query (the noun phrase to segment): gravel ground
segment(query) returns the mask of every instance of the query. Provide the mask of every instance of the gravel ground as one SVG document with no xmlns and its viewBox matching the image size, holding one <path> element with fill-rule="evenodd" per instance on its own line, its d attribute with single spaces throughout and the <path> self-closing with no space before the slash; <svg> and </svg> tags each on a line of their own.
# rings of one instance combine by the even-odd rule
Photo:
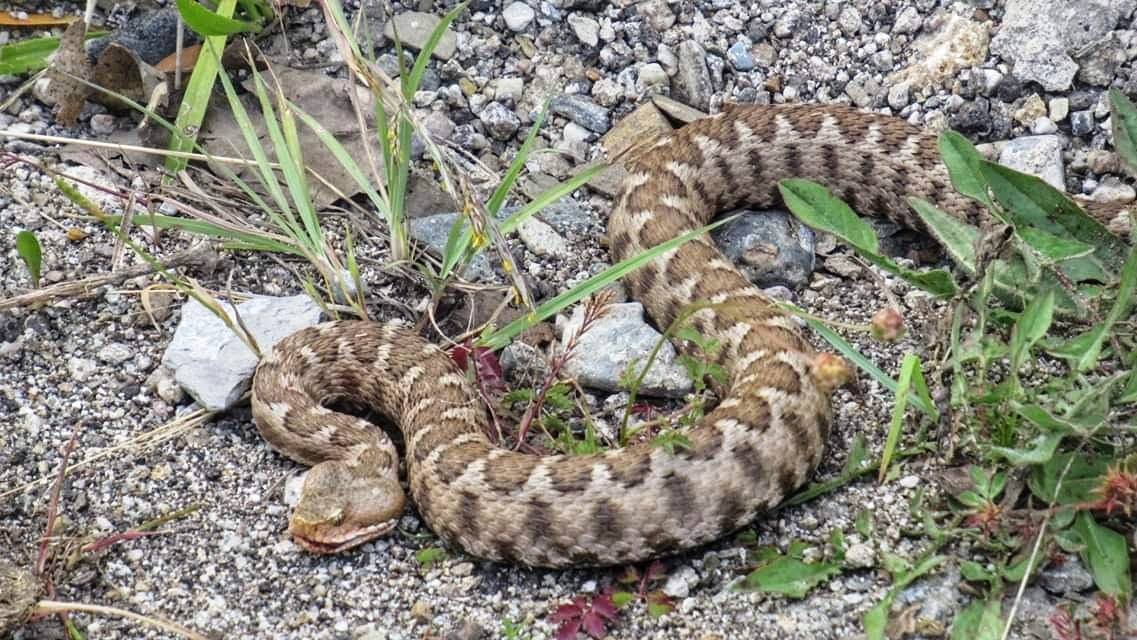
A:
<svg viewBox="0 0 1137 640">
<path fill-rule="evenodd" d="M 129 541 L 56 570 L 57 599 L 112 605 L 178 622 L 219 638 L 500 638 L 503 620 L 521 621 L 524 637 L 551 638 L 554 628 L 546 618 L 560 604 L 602 588 L 615 574 L 607 571 L 533 571 L 478 561 L 456 552 L 425 570 L 413 554 L 438 542 L 410 511 L 395 535 L 343 556 L 316 558 L 300 551 L 286 536 L 285 486 L 301 469 L 264 446 L 245 406 L 150 447 L 134 440 L 194 408 L 159 365 L 177 323 L 182 299 L 157 300 L 156 327 L 143 307 L 140 290 L 158 280 L 142 276 L 45 307 L 0 310 L 0 494 L 34 481 L 41 483 L 0 499 L 0 558 L 31 567 L 44 524 L 48 487 L 74 432 L 76 459 L 107 455 L 69 473 L 61 494 L 59 533 L 76 539 L 99 537 L 194 504 L 198 510 L 166 526 L 170 533 Z M 454 23 L 454 57 L 435 62 L 416 106 L 495 171 L 514 154 L 537 106 L 547 97 L 576 95 L 552 115 L 540 143 L 566 153 L 538 154 L 527 167 L 536 178 L 561 178 L 599 153 L 598 137 L 653 93 L 663 93 L 711 112 L 724 102 L 852 102 L 932 127 L 954 126 L 1010 165 L 1032 170 L 1075 194 L 1132 201 L 1134 189 L 1118 179 L 1102 98 L 1108 85 L 1137 94 L 1137 43 L 1132 0 L 976 0 L 966 5 L 926 0 L 601 2 L 574 0 L 500 2 L 481 0 Z M 860 618 L 891 586 L 879 560 L 885 552 L 913 558 L 923 545 L 908 503 L 918 490 L 939 487 L 944 469 L 932 456 L 906 461 L 898 477 L 881 486 L 865 480 L 754 523 L 757 542 L 731 539 L 667 561 L 667 587 L 678 608 L 655 620 L 638 603 L 622 613 L 609 638 L 848 638 L 861 633 Z M 0 229 L 33 228 L 44 246 L 46 283 L 71 280 L 137 263 L 130 251 L 116 258 L 113 238 L 93 224 L 78 224 L 88 235 L 77 243 L 66 236 L 75 212 L 38 167 L 20 163 L 0 168 Z M 819 241 L 819 268 L 795 299 L 815 314 L 862 323 L 895 298 L 910 328 L 909 337 L 888 346 L 849 337 L 891 374 L 906 351 L 927 355 L 925 345 L 944 310 L 890 278 L 858 266 Z M 536 239 L 511 246 L 540 293 L 555 293 L 604 267 L 607 256 L 599 241 L 610 202 L 601 191 L 581 190 L 560 222 L 546 218 L 569 250 L 548 256 Z M 805 541 L 809 558 L 825 557 L 832 531 L 844 532 L 857 565 L 798 601 L 734 591 L 752 545 Z M 835 395 L 836 426 L 819 481 L 838 475 L 853 437 L 862 433 L 875 453 L 882 447 L 890 406 L 887 392 L 865 378 Z M 300 293 L 293 275 L 265 255 L 226 255 L 191 272 L 210 288 L 276 295 Z M 27 94 L 0 116 L 0 130 L 92 137 L 130 122 L 89 104 L 76 130 L 65 132 L 52 122 L 48 108 Z M 951 566 L 906 590 L 897 607 L 913 605 L 930 636 L 968 601 Z M 1068 581 L 1048 590 L 1031 586 L 1012 637 L 1050 637 L 1044 620 L 1064 592 L 1074 602 L 1086 599 L 1085 571 L 1074 560 Z M 299 65 L 336 60 L 317 11 L 310 9 L 290 17 L 291 60 Z M 426 291 L 365 267 L 370 290 L 400 301 L 375 304 L 378 317 L 421 306 Z M 140 626 L 82 614 L 78 619 L 90 638 L 166 637 Z M 0 263 L 0 297 L 25 291 L 28 280 L 9 242 Z M 58 161 L 54 149 L 8 138 L 4 150 L 50 166 Z M 26 625 L 14 638 L 62 638 L 61 625 L 53 620 Z M 123 186 L 132 179 L 66 166 L 67 173 Z M 876 533 L 863 540 L 852 524 L 862 510 L 870 511 Z M 166 237 L 155 252 L 166 257 L 186 247 L 186 238 Z M 378 263 L 384 257 L 381 245 L 364 244 L 363 254 Z M 100 15 L 114 24 L 127 13 L 117 5 Z M 0 100 L 23 79 L 0 78 Z M 28 35 L 25 31 L 0 31 L 0 44 Z M 1065 26 L 1071 16 L 1085 23 L 1083 37 Z M 1032 16 L 1039 28 L 1024 37 L 1024 16 Z M 397 15 L 421 7 L 394 4 Z M 35 1 L 17 7 L 34 13 Z"/>
</svg>

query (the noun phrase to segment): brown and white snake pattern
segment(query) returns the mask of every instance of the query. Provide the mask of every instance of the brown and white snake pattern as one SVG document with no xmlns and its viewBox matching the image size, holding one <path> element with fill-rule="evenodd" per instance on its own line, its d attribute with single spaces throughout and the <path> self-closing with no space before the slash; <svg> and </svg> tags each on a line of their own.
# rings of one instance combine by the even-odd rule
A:
<svg viewBox="0 0 1137 640">
<path fill-rule="evenodd" d="M 725 345 L 717 359 L 730 376 L 718 403 L 688 434 L 691 446 L 671 453 L 646 443 L 586 456 L 535 456 L 498 448 L 486 436 L 486 414 L 476 394 L 440 348 L 402 326 L 358 321 L 331 322 L 305 329 L 279 342 L 257 369 L 251 403 L 260 433 L 277 451 L 312 468 L 289 526 L 295 540 L 310 551 L 329 553 L 355 546 L 393 529 L 404 507 L 395 447 L 382 431 L 366 421 L 324 408 L 337 400 L 368 407 L 390 418 L 404 435 L 409 491 L 421 517 L 444 540 L 477 557 L 543 567 L 627 564 L 696 547 L 741 527 L 803 485 L 822 457 L 830 425 L 830 379 L 817 369 L 821 361 L 795 323 L 775 307 L 704 237 L 680 246 L 629 275 L 625 282 L 632 297 L 642 303 L 657 326 L 667 327 L 686 304 L 696 301 L 723 303 L 693 315 L 697 330 Z M 977 223 L 985 213 L 953 189 L 937 152 L 935 135 L 893 118 L 837 106 L 735 106 L 679 129 L 633 161 L 607 225 L 613 261 L 621 260 L 707 223 L 717 212 L 741 206 L 769 207 L 779 203 L 777 181 L 790 176 L 823 183 L 860 213 L 883 216 L 919 230 L 904 197 L 921 196 L 953 216 Z"/>
</svg>

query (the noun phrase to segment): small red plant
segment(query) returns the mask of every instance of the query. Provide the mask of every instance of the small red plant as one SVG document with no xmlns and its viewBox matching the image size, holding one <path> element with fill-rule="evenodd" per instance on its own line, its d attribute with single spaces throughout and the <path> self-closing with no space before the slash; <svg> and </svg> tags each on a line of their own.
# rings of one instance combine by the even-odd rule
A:
<svg viewBox="0 0 1137 640">
<path fill-rule="evenodd" d="M 619 591 L 614 594 L 614 602 L 620 607 L 635 599 L 643 601 L 647 607 L 649 615 L 654 618 L 660 617 L 674 609 L 674 602 L 661 590 L 649 590 L 650 586 L 661 581 L 665 578 L 664 565 L 661 561 L 657 560 L 652 562 L 642 574 L 634 567 L 630 567 L 618 578 L 619 582 L 629 585 L 635 585 L 636 592 Z"/>
<path fill-rule="evenodd" d="M 472 339 L 464 343 L 453 347 L 449 353 L 451 358 L 461 371 L 467 372 L 472 369 L 479 387 L 486 391 L 500 391 L 506 388 L 503 371 L 497 354 L 490 348 L 475 346 Z"/>
<path fill-rule="evenodd" d="M 1104 511 L 1107 515 L 1111 515 L 1115 510 L 1123 512 L 1127 517 L 1131 517 L 1137 509 L 1137 474 L 1128 471 L 1120 464 L 1109 467 L 1101 483 L 1096 491 L 1101 497 L 1091 508 Z"/>
<path fill-rule="evenodd" d="M 558 624 L 555 640 L 573 640 L 581 630 L 592 638 L 599 640 L 607 635 L 607 626 L 617 618 L 618 612 L 612 598 L 612 591 L 610 587 L 590 599 L 580 595 L 570 603 L 559 606 L 549 619 L 554 624 Z"/>
</svg>

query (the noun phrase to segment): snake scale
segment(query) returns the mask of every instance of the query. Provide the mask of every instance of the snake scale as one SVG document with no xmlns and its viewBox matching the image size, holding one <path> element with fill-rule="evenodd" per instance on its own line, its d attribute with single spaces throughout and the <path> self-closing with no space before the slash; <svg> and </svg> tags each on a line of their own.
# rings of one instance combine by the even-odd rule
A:
<svg viewBox="0 0 1137 640">
<path fill-rule="evenodd" d="M 832 419 L 828 398 L 835 384 L 819 373 L 819 357 L 792 320 L 773 306 L 704 236 L 670 251 L 630 274 L 624 281 L 631 296 L 641 302 L 657 326 L 666 327 L 692 300 L 720 303 L 691 317 L 698 331 L 723 343 L 718 359 L 730 378 L 717 395 L 721 401 L 688 432 L 690 447 L 672 452 L 644 443 L 587 456 L 535 456 L 498 448 L 485 436 L 487 416 L 475 392 L 444 351 L 401 324 L 342 320 L 309 327 L 280 341 L 260 363 L 253 384 L 252 411 L 260 433 L 274 449 L 303 464 L 312 465 L 288 528 L 299 545 L 316 553 L 334 553 L 360 544 L 392 530 L 405 507 L 396 449 L 384 432 L 362 419 L 325 408 L 338 401 L 369 408 L 391 419 L 403 433 L 409 492 L 424 521 L 444 540 L 480 558 L 543 567 L 598 566 L 629 563 L 695 548 L 747 524 L 802 485 L 821 459 Z M 767 207 L 779 204 L 777 181 L 790 176 L 820 181 L 862 214 L 885 216 L 907 227 L 920 228 L 904 197 L 921 196 L 951 215 L 975 223 L 984 215 L 979 207 L 954 191 L 939 158 L 935 135 L 897 119 L 838 106 L 734 106 L 677 130 L 628 162 L 628 173 L 607 225 L 613 261 L 621 260 L 707 223 L 717 212 L 741 206 Z"/>
</svg>

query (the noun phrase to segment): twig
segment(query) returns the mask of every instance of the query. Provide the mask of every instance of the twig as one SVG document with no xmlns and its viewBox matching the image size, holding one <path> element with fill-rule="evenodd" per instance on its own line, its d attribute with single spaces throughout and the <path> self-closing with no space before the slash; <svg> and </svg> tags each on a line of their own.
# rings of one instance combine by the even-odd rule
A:
<svg viewBox="0 0 1137 640">
<path fill-rule="evenodd" d="M 46 568 L 47 552 L 55 522 L 62 485 L 67 471 L 67 462 L 74 449 L 80 429 L 84 424 L 80 421 L 74 427 L 63 454 L 55 480 L 52 487 L 46 517 L 45 531 L 41 541 L 37 558 L 35 574 L 42 578 Z"/>
<path fill-rule="evenodd" d="M 1054 493 L 1055 499 L 1050 505 L 1040 527 L 1022 578 L 1019 583 L 1015 598 L 1000 636 L 1001 640 L 1007 640 L 1017 612 L 1025 591 L 1027 583 L 1031 576 L 1050 520 L 1054 512 L 1058 494 L 1065 478 L 1085 442 L 1084 440 L 1072 456 L 1071 455 L 1057 481 L 1055 485 Z"/>
<path fill-rule="evenodd" d="M 50 600 L 41 600 L 35 604 L 35 613 L 58 613 L 65 614 L 73 611 L 120 617 L 150 625 L 192 640 L 209 640 L 206 636 L 174 623 L 139 614 L 120 608 L 74 602 L 65 602 Z"/>
<path fill-rule="evenodd" d="M 116 285 L 133 278 L 152 273 L 157 270 L 147 263 L 126 268 L 120 271 L 96 275 L 76 281 L 60 283 L 0 300 L 0 311 L 22 307 L 42 304 L 65 298 L 78 297 L 91 294 L 91 290 L 106 285 Z M 197 265 L 205 263 L 207 258 L 212 251 L 207 243 L 200 243 L 169 258 L 165 262 L 166 268 L 175 268 L 187 265 Z"/>
</svg>

